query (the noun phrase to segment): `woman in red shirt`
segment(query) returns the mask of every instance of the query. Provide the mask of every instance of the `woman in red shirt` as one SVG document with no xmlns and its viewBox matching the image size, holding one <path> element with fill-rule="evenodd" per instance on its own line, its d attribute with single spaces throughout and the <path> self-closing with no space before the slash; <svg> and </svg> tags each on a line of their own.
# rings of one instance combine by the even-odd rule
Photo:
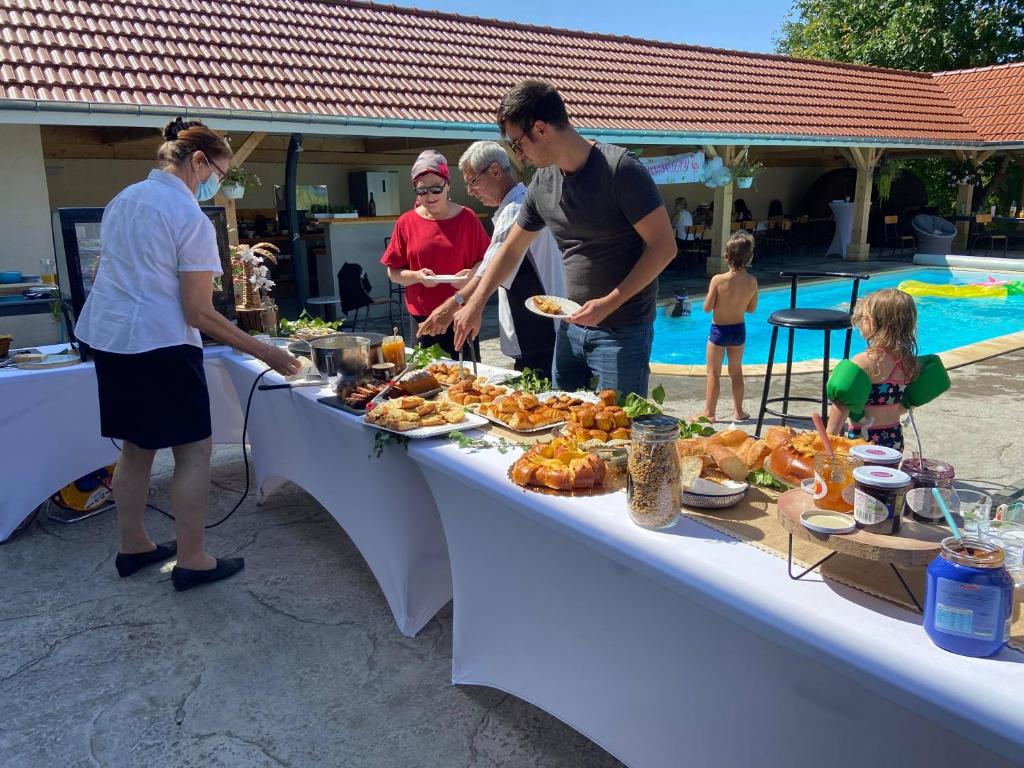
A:
<svg viewBox="0 0 1024 768">
<path fill-rule="evenodd" d="M 418 327 L 430 314 L 470 280 L 489 245 L 489 238 L 475 212 L 449 200 L 450 174 L 445 157 L 432 149 L 420 154 L 412 168 L 412 180 L 418 204 L 397 219 L 391 240 L 381 260 L 388 269 L 389 279 L 406 287 L 406 301 L 411 320 L 410 338 L 415 339 Z M 449 327 L 443 335 L 421 336 L 418 342 L 424 346 L 439 344 L 452 358 L 456 357 L 453 328 Z M 460 281 L 440 283 L 434 280 L 434 276 L 457 276 Z M 479 341 L 474 341 L 474 348 L 479 358 Z"/>
</svg>

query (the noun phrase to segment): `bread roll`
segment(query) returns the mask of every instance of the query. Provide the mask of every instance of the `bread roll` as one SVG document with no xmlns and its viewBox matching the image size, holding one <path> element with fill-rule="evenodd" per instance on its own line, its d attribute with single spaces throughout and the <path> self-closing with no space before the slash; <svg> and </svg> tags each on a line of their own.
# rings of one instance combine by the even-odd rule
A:
<svg viewBox="0 0 1024 768">
<path fill-rule="evenodd" d="M 749 466 L 738 457 L 735 451 L 730 448 L 719 445 L 710 445 L 708 451 L 711 457 L 720 469 L 733 480 L 738 481 L 744 481 L 749 474 L 751 470 Z"/>
<path fill-rule="evenodd" d="M 771 449 L 765 440 L 756 440 L 744 445 L 738 455 L 745 463 L 753 469 L 759 469 L 771 452 Z"/>
<path fill-rule="evenodd" d="M 735 428 L 731 428 L 717 433 L 708 438 L 709 445 L 715 445 L 735 448 L 741 445 L 749 436 L 744 431 Z"/>
<path fill-rule="evenodd" d="M 783 444 L 788 443 L 795 434 L 795 430 L 789 427 L 777 426 L 773 426 L 767 430 L 764 437 L 769 447 L 773 450 Z"/>
<path fill-rule="evenodd" d="M 681 439 L 676 441 L 677 456 L 681 459 L 691 456 L 701 456 L 705 454 L 708 443 L 707 439 L 703 438 L 691 438 L 687 439 Z"/>
</svg>

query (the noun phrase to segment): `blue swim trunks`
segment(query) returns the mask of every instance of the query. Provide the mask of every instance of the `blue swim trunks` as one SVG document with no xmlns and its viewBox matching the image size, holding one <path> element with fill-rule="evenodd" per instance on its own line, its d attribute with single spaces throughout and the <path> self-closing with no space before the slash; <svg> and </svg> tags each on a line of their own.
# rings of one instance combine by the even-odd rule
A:
<svg viewBox="0 0 1024 768">
<path fill-rule="evenodd" d="M 729 325 L 720 325 L 712 323 L 709 336 L 709 341 L 716 346 L 725 347 L 739 346 L 745 344 L 745 323 L 741 323 Z"/>
</svg>

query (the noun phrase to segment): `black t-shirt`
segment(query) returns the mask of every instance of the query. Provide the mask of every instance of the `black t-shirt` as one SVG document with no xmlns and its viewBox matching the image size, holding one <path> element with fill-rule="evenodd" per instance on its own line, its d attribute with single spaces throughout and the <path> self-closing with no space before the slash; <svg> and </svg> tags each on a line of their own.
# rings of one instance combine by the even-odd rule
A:
<svg viewBox="0 0 1024 768">
<path fill-rule="evenodd" d="M 563 253 L 568 298 L 581 304 L 606 295 L 621 283 L 639 260 L 646 244 L 632 226 L 663 204 L 651 175 L 631 152 L 614 145 L 595 143 L 584 166 L 573 174 L 564 174 L 555 166 L 538 169 L 530 186 L 517 222 L 526 231 L 537 231 L 547 225 Z M 656 278 L 602 322 L 602 328 L 653 322 L 657 292 Z"/>
</svg>

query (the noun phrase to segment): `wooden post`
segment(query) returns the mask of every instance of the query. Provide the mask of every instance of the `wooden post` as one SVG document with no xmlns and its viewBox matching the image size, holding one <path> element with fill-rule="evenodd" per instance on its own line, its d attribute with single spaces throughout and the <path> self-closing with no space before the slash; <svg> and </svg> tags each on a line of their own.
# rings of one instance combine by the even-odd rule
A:
<svg viewBox="0 0 1024 768">
<path fill-rule="evenodd" d="M 215 204 L 225 207 L 228 231 L 229 244 L 235 246 L 239 244 L 236 207 L 236 200 L 225 197 L 221 191 L 215 196 Z M 232 160 L 232 166 L 237 167 L 243 164 L 267 134 L 260 132 L 254 132 L 248 136 L 241 146 L 234 154 Z"/>
<path fill-rule="evenodd" d="M 857 173 L 854 201 L 854 217 L 850 243 L 847 248 L 845 259 L 849 261 L 867 261 L 870 256 L 870 245 L 867 240 L 873 180 L 873 172 L 881 153 L 877 150 L 870 148 L 848 148 L 856 163 Z"/>
<path fill-rule="evenodd" d="M 727 184 L 714 189 L 714 217 L 712 223 L 712 239 L 710 252 L 706 264 L 705 275 L 710 277 L 728 270 L 725 260 L 725 246 L 731 234 L 731 227 L 734 185 L 731 181 Z M 725 165 L 730 165 L 735 155 L 735 149 L 727 145 L 720 154 Z M 713 147 L 706 147 L 705 151 L 711 154 L 715 151 Z"/>
<path fill-rule="evenodd" d="M 957 208 L 957 214 L 971 215 L 973 210 L 973 198 L 974 184 L 962 184 L 958 185 Z M 958 250 L 966 250 L 970 229 L 970 222 L 966 221 L 956 221 L 957 236 L 955 240 L 955 245 Z"/>
</svg>

